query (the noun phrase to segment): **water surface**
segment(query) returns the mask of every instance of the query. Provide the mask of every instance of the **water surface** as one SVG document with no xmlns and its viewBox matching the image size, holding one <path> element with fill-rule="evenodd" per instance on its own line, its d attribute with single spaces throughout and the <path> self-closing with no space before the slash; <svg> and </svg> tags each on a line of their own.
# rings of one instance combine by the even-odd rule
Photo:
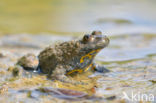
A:
<svg viewBox="0 0 156 103">
<path fill-rule="evenodd" d="M 110 45 L 104 49 L 96 56 L 95 61 L 109 69 L 111 72 L 106 74 L 96 73 L 93 75 L 99 77 L 96 81 L 98 86 L 97 86 L 95 95 L 99 97 L 106 98 L 112 96 L 116 96 L 115 100 L 106 101 L 104 102 L 119 103 L 130 102 L 121 99 L 122 93 L 125 92 L 130 96 L 132 91 L 135 93 L 143 93 L 156 95 L 155 80 L 156 82 L 156 11 L 156 0 L 115 0 L 117 1 L 109 0 L 68 0 L 64 1 L 60 0 L 21 0 L 23 1 L 17 0 L 12 1 L 6 0 L 2 0 L 0 3 L 0 34 L 2 34 L 0 38 L 0 100 L 2 103 L 13 102 L 31 103 L 59 102 L 69 102 L 63 99 L 56 98 L 51 95 L 44 95 L 38 92 L 32 92 L 37 88 L 50 86 L 51 87 L 56 87 L 52 81 L 48 81 L 44 76 L 33 76 L 13 78 L 8 68 L 12 66 L 17 62 L 18 58 L 28 53 L 33 53 L 37 55 L 46 47 L 51 44 L 53 45 L 58 42 L 68 41 L 75 39 L 81 39 L 85 33 L 89 33 L 93 30 L 99 29 L 110 38 Z M 96 102 L 89 100 L 83 100 L 81 101 L 72 101 L 75 102 Z M 18 92 L 24 90 L 30 92 Z M 96 101 L 100 103 L 104 101 Z M 86 88 L 93 85 L 89 85 Z M 84 89 L 82 91 L 87 92 Z M 30 35 L 35 34 L 37 35 Z"/>
</svg>

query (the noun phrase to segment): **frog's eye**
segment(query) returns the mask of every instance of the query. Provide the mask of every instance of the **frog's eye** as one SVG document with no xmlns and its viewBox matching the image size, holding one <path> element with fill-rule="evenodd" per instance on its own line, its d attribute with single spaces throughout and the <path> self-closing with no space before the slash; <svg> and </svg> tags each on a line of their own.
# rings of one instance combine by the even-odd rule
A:
<svg viewBox="0 0 156 103">
<path fill-rule="evenodd" d="M 103 33 L 100 31 L 94 31 L 90 34 L 95 35 L 101 35 Z"/>
<path fill-rule="evenodd" d="M 83 37 L 86 39 L 89 39 L 90 35 L 89 37 L 89 34 L 87 34 Z"/>
<path fill-rule="evenodd" d="M 90 36 L 91 35 L 88 34 L 84 35 L 83 40 L 85 42 L 87 42 L 89 40 Z"/>
</svg>

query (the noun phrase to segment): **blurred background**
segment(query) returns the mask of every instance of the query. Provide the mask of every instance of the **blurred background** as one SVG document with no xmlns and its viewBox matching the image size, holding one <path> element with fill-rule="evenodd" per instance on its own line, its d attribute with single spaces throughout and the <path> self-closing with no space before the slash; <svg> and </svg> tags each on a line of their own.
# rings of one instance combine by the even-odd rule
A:
<svg viewBox="0 0 156 103">
<path fill-rule="evenodd" d="M 89 32 L 96 29 L 101 30 L 110 35 L 112 34 L 131 33 L 146 32 L 151 33 L 156 32 L 156 0 L 0 0 L 0 34 L 4 35 L 7 34 L 27 33 L 32 34 L 48 33 L 67 34 L 71 34 L 81 32 Z"/>
</svg>

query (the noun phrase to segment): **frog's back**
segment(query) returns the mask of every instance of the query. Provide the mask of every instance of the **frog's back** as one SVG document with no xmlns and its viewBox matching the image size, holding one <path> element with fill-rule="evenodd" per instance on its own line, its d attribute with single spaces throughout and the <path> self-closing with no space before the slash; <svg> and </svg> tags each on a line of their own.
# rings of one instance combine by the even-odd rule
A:
<svg viewBox="0 0 156 103">
<path fill-rule="evenodd" d="M 55 54 L 56 54 L 53 48 L 49 46 L 49 47 L 44 50 L 40 53 L 38 57 L 39 57 L 39 67 L 42 68 L 43 68 L 43 64 L 44 64 L 44 68 L 47 68 L 45 69 L 40 70 L 44 73 L 48 73 L 50 70 L 49 65 L 52 65 L 54 67 L 56 63 L 55 63 L 54 59 L 55 61 Z M 46 61 L 50 60 L 49 61 L 49 62 Z"/>
<path fill-rule="evenodd" d="M 39 54 L 39 66 L 42 72 L 45 73 L 50 73 L 57 65 L 68 66 L 70 62 L 71 63 L 72 62 L 72 58 L 76 56 L 78 56 L 78 55 L 80 51 L 80 46 L 79 41 L 68 41 L 70 42 L 65 42 L 57 44 L 53 46 L 50 46 L 48 47 Z"/>
</svg>

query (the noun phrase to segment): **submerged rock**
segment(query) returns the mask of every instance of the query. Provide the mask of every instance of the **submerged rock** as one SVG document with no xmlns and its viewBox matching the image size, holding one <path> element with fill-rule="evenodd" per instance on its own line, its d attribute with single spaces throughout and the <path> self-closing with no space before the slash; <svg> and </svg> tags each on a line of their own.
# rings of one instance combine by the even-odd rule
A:
<svg viewBox="0 0 156 103">
<path fill-rule="evenodd" d="M 68 89 L 58 88 L 41 88 L 36 90 L 44 93 L 47 93 L 51 95 L 55 95 L 56 97 L 67 98 L 81 98 L 88 95 L 86 94 L 88 93 L 86 93 L 79 91 L 72 90 Z"/>
<path fill-rule="evenodd" d="M 87 93 L 80 91 L 73 90 L 69 89 L 60 88 L 44 87 L 42 88 L 36 89 L 32 91 L 31 90 L 31 95 L 29 90 L 28 94 L 29 93 L 30 95 L 29 96 L 34 98 L 38 98 L 43 95 L 50 95 L 57 98 L 69 100 L 85 100 L 83 99 L 92 100 L 100 100 L 105 99 L 101 97 L 97 97 L 93 95 L 88 95 Z"/>
</svg>

